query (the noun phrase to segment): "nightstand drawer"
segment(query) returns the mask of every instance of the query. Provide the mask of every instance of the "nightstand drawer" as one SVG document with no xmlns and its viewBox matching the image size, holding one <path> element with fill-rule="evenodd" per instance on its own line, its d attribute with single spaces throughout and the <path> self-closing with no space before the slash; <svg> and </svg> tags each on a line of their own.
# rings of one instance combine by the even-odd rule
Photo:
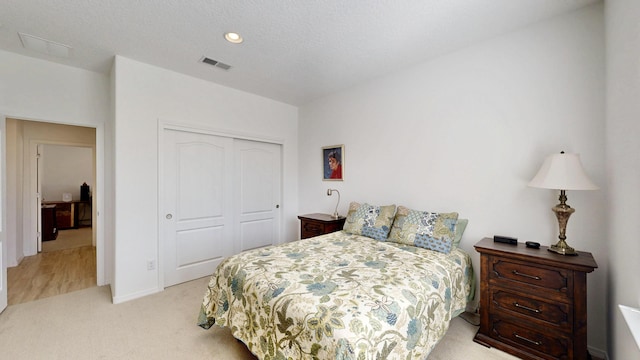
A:
<svg viewBox="0 0 640 360">
<path fill-rule="evenodd" d="M 346 217 L 340 217 L 336 218 L 327 214 L 316 213 L 314 214 L 301 215 L 297 217 L 301 220 L 301 238 L 303 239 L 326 234 L 333 232 L 342 230 Z"/>
<path fill-rule="evenodd" d="M 541 359 L 574 359 L 573 354 L 570 354 L 570 350 L 573 346 L 571 338 L 564 335 L 553 334 L 547 331 L 529 328 L 511 319 L 498 315 L 492 317 L 490 326 L 491 328 L 492 337 L 502 342 L 513 346 L 526 348 L 529 354 L 534 354 Z"/>
<path fill-rule="evenodd" d="M 499 313 L 510 312 L 516 316 L 523 316 L 528 321 L 535 321 L 541 326 L 553 326 L 561 330 L 570 331 L 572 322 L 572 316 L 569 305 L 565 303 L 543 301 L 523 294 L 496 289 L 491 291 L 490 299 L 492 308 L 490 312 L 494 314 Z"/>
<path fill-rule="evenodd" d="M 304 222 L 302 225 L 302 238 L 305 238 L 317 236 L 324 234 L 325 228 L 326 227 L 322 224 L 310 222 Z"/>
<path fill-rule="evenodd" d="M 490 276 L 490 281 L 494 282 L 498 285 L 514 286 L 521 290 L 528 290 L 534 293 L 541 291 L 554 290 L 561 298 L 570 296 L 567 291 L 571 284 L 568 284 L 570 280 L 565 271 L 541 267 L 497 257 L 492 257 Z"/>
</svg>

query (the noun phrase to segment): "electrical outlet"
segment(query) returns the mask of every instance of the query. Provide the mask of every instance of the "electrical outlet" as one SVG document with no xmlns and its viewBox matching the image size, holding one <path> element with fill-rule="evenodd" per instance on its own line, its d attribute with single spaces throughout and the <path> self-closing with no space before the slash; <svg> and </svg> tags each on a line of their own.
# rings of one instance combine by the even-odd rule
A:
<svg viewBox="0 0 640 360">
<path fill-rule="evenodd" d="M 150 270 L 155 270 L 156 266 L 155 260 L 148 260 L 147 263 L 147 270 L 152 271 Z"/>
</svg>

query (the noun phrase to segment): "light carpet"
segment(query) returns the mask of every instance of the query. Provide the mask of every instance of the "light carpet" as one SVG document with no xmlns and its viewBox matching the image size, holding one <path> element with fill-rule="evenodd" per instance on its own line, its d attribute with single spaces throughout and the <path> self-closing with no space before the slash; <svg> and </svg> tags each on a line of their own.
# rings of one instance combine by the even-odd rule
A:
<svg viewBox="0 0 640 360">
<path fill-rule="evenodd" d="M 4 359 L 190 359 L 256 360 L 243 344 L 235 340 L 227 330 L 215 326 L 206 331 L 195 324 L 208 279 L 203 278 L 168 288 L 159 293 L 116 305 L 111 303 L 110 287 L 96 287 L 22 304 L 9 306 L 0 316 L 0 357 Z M 445 337 L 430 354 L 429 360 L 473 359 L 482 360 L 512 360 L 516 358 L 502 352 L 476 344 L 472 340 L 478 328 L 459 318 L 454 318 Z"/>
</svg>

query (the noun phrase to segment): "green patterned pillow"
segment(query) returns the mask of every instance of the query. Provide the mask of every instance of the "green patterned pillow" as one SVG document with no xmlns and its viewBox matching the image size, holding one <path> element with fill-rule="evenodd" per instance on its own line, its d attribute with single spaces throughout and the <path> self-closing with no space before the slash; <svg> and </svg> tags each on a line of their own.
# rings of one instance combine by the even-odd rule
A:
<svg viewBox="0 0 640 360">
<path fill-rule="evenodd" d="M 378 240 L 385 241 L 390 231 L 393 220 L 396 207 L 395 205 L 382 206 L 378 206 L 366 204 L 360 204 L 356 202 L 351 202 L 343 230 L 348 233 L 369 237 Z"/>
<path fill-rule="evenodd" d="M 399 206 L 388 241 L 395 242 L 407 245 L 412 245 L 445 253 L 449 253 L 453 247 L 456 225 L 458 217 L 458 213 L 437 213 L 425 211 L 420 211 L 409 209 L 403 206 Z"/>
<path fill-rule="evenodd" d="M 458 219 L 455 228 L 455 235 L 453 243 L 453 248 L 457 248 L 458 247 L 464 232 L 468 224 L 468 219 Z"/>
</svg>

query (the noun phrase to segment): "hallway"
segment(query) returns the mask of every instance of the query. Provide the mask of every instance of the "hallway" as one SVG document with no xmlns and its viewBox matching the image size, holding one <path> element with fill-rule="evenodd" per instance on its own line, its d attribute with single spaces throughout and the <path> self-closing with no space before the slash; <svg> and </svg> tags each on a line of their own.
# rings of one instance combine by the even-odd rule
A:
<svg viewBox="0 0 640 360">
<path fill-rule="evenodd" d="M 91 246 L 90 233 L 91 228 L 87 228 L 89 235 L 88 245 L 83 246 L 76 241 L 78 232 L 85 229 L 69 230 L 61 230 L 57 239 L 51 242 L 47 247 L 52 247 L 53 243 L 58 244 L 68 243 L 77 245 L 74 247 L 61 249 L 48 252 L 42 252 L 33 256 L 25 257 L 17 267 L 7 268 L 8 288 L 8 305 L 12 305 L 22 303 L 92 287 L 97 286 L 96 273 L 96 254 L 95 247 Z"/>
</svg>

